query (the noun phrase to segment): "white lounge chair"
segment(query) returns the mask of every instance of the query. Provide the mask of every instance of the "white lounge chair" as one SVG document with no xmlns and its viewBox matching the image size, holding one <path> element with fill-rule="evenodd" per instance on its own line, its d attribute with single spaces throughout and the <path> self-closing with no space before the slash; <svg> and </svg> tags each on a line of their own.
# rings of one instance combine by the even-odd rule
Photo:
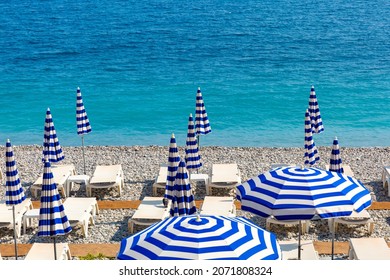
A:
<svg viewBox="0 0 390 280">
<path fill-rule="evenodd" d="M 343 174 L 347 176 L 354 177 L 354 174 L 350 166 L 349 165 L 345 165 L 343 164 L 342 166 L 343 170 Z M 329 170 L 330 165 L 325 165 L 327 171 L 328 170 Z"/>
<path fill-rule="evenodd" d="M 368 227 L 368 231 L 370 235 L 373 233 L 374 226 L 374 222 L 371 217 L 368 211 L 367 210 L 363 210 L 357 214 L 354 210 L 350 216 L 336 218 L 332 219 L 328 219 L 328 223 L 330 231 L 332 232 L 333 230 L 333 223 L 334 225 L 334 229 L 336 233 L 338 226 L 338 224 L 353 225 L 367 225 Z"/>
<path fill-rule="evenodd" d="M 152 189 L 153 196 L 157 196 L 157 190 L 160 189 L 165 189 L 166 185 L 168 169 L 166 164 L 161 164 L 159 170 L 159 171 L 155 179 Z"/>
<path fill-rule="evenodd" d="M 163 198 L 157 197 L 144 197 L 140 204 L 128 222 L 128 226 L 130 233 L 134 233 L 134 224 L 148 226 L 153 224 L 159 221 L 161 221 L 169 217 L 170 217 L 170 204 L 166 208 L 163 203 Z"/>
<path fill-rule="evenodd" d="M 213 215 L 218 215 L 235 217 L 236 215 L 236 207 L 234 203 L 234 198 L 232 197 L 226 196 L 205 196 L 205 197 L 201 206 L 200 213 L 200 214 Z"/>
<path fill-rule="evenodd" d="M 271 225 L 271 224 L 275 224 L 287 226 L 288 227 L 295 226 L 299 225 L 300 220 L 278 220 L 273 217 L 268 217 L 266 220 L 266 229 L 270 231 Z M 307 233 L 309 232 L 310 222 L 311 221 L 305 220 L 301 220 L 301 232 L 302 234 Z"/>
<path fill-rule="evenodd" d="M 293 240 L 295 241 L 280 241 L 278 242 L 280 246 L 282 254 L 282 260 L 297 260 L 298 258 L 298 241 Z M 319 260 L 319 256 L 317 251 L 316 251 L 314 246 L 313 241 L 305 240 L 301 240 L 301 254 L 300 259 L 303 260 Z"/>
<path fill-rule="evenodd" d="M 383 169 L 382 173 L 382 177 L 383 187 L 386 188 L 387 186 L 387 191 L 389 198 L 390 196 L 390 166 L 384 166 Z"/>
<path fill-rule="evenodd" d="M 68 181 L 69 176 L 74 175 L 75 175 L 75 169 L 74 165 L 56 165 L 52 164 L 51 169 L 53 175 L 54 183 L 56 183 L 58 190 L 64 198 L 67 195 L 69 186 L 68 185 Z M 43 172 L 30 188 L 31 193 L 33 197 L 37 197 L 38 195 L 38 191 L 42 190 Z"/>
<path fill-rule="evenodd" d="M 25 260 L 55 260 L 54 253 L 54 244 L 52 243 L 33 243 L 32 247 L 31 248 L 26 255 L 24 259 Z M 56 248 L 57 260 L 71 260 L 71 253 L 69 248 L 68 243 L 56 243 Z"/>
<path fill-rule="evenodd" d="M 206 187 L 206 195 L 210 195 L 212 192 L 212 188 L 234 189 L 237 185 L 241 183 L 240 171 L 239 170 L 237 164 L 233 163 L 233 164 L 212 164 L 212 170 L 210 178 L 209 183 Z"/>
<path fill-rule="evenodd" d="M 387 243 L 384 238 L 350 238 L 349 241 L 350 248 L 349 253 L 349 258 L 355 260 L 390 260 L 390 249 Z"/>
<path fill-rule="evenodd" d="M 15 205 L 15 222 L 16 236 L 20 238 L 21 232 L 22 223 L 24 213 L 30 209 L 32 209 L 32 203 L 30 198 L 26 198 L 22 203 Z M 8 205 L 6 205 L 5 201 L 1 201 L 0 204 L 0 227 L 4 227 L 13 228 L 13 213 L 12 206 Z"/>
<path fill-rule="evenodd" d="M 99 211 L 97 202 L 95 198 L 71 197 L 66 199 L 63 203 L 64 209 L 68 219 L 72 227 L 76 226 L 80 226 L 84 237 L 88 237 L 88 229 L 89 225 L 95 225 L 94 217 Z"/>
<path fill-rule="evenodd" d="M 92 189 L 95 188 L 101 189 L 102 188 L 109 188 L 113 187 L 117 189 L 119 197 L 121 195 L 121 191 L 124 185 L 124 178 L 121 164 L 116 165 L 100 165 L 96 166 L 94 173 L 86 187 L 86 195 L 91 197 L 92 193 Z"/>
</svg>

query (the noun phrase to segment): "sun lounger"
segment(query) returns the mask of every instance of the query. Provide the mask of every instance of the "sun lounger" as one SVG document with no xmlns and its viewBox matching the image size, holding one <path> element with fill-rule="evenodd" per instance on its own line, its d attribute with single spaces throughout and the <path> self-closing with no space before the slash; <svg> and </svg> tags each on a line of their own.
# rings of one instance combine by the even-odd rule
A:
<svg viewBox="0 0 390 280">
<path fill-rule="evenodd" d="M 63 203 L 64 209 L 70 223 L 72 227 L 79 226 L 81 227 L 83 237 L 88 237 L 88 225 L 95 225 L 94 217 L 99 211 L 97 202 L 95 198 L 85 198 L 81 197 L 79 198 L 71 197 L 66 199 Z"/>
<path fill-rule="evenodd" d="M 358 213 L 354 211 L 350 216 L 335 218 L 334 219 L 334 228 L 336 233 L 338 226 L 338 224 L 353 225 L 367 225 L 368 227 L 368 231 L 370 235 L 373 233 L 374 226 L 374 222 L 371 217 L 368 211 L 364 210 Z M 328 219 L 328 223 L 330 231 L 333 231 L 333 219 Z"/>
<path fill-rule="evenodd" d="M 342 165 L 343 170 L 343 174 L 347 176 L 354 177 L 354 174 L 350 166 L 348 165 Z M 327 171 L 328 170 L 329 170 L 330 165 L 329 167 L 329 165 L 325 165 Z"/>
<path fill-rule="evenodd" d="M 349 258 L 355 260 L 390 260 L 390 249 L 384 238 L 350 238 L 349 241 L 350 248 L 349 253 Z"/>
<path fill-rule="evenodd" d="M 74 175 L 75 175 L 75 169 L 74 165 L 56 165 L 52 164 L 51 169 L 53 175 L 54 183 L 56 183 L 58 190 L 64 198 L 67 194 L 68 185 L 68 181 L 69 176 Z M 33 197 L 37 197 L 39 192 L 42 188 L 43 174 L 41 174 L 31 187 L 30 190 Z"/>
<path fill-rule="evenodd" d="M 289 227 L 299 225 L 299 220 L 278 220 L 273 217 L 268 217 L 266 220 L 266 229 L 270 231 L 271 225 L 272 224 L 276 224 L 280 225 L 289 226 Z M 307 233 L 309 232 L 310 222 L 311 221 L 301 220 L 301 232 L 302 234 Z"/>
<path fill-rule="evenodd" d="M 278 242 L 280 246 L 282 254 L 282 260 L 297 260 L 298 258 L 298 241 L 293 240 L 295 241 L 280 241 Z M 301 240 L 301 260 L 319 260 L 319 256 L 317 251 L 316 251 L 314 246 L 313 241 L 305 240 Z"/>
<path fill-rule="evenodd" d="M 166 186 L 167 176 L 168 169 L 166 164 L 161 164 L 159 170 L 159 171 L 155 179 L 155 181 L 152 188 L 153 196 L 157 196 L 157 190 L 160 189 L 165 189 Z"/>
<path fill-rule="evenodd" d="M 134 233 L 134 224 L 148 226 L 153 224 L 166 218 L 170 217 L 170 208 L 169 204 L 165 209 L 163 202 L 163 199 L 160 197 L 144 197 L 140 204 L 128 222 L 128 226 L 130 233 Z"/>
<path fill-rule="evenodd" d="M 15 221 L 16 237 L 20 237 L 21 233 L 22 221 L 24 213 L 30 209 L 32 209 L 32 203 L 30 198 L 26 198 L 22 203 L 15 205 Z M 12 206 L 8 205 L 6 205 L 5 201 L 1 201 L 0 204 L 0 227 L 6 227 L 13 228 L 13 213 Z"/>
<path fill-rule="evenodd" d="M 25 260 L 55 260 L 54 255 L 54 244 L 52 243 L 33 243 L 32 247 L 31 248 L 26 255 L 24 259 Z M 71 260 L 71 254 L 69 248 L 68 243 L 56 243 L 56 248 L 57 260 Z"/>
<path fill-rule="evenodd" d="M 213 215 L 218 215 L 235 217 L 236 215 L 236 208 L 234 203 L 234 199 L 235 198 L 226 196 L 227 197 L 217 196 L 205 196 L 205 197 L 201 206 L 200 213 L 200 214 Z"/>
<path fill-rule="evenodd" d="M 237 185 L 241 183 L 241 179 L 239 170 L 237 164 L 233 163 L 234 164 L 212 164 L 212 172 L 210 178 L 209 183 L 206 187 L 206 195 L 210 195 L 212 192 L 212 188 L 234 189 Z"/>
<path fill-rule="evenodd" d="M 96 166 L 94 173 L 86 187 L 86 195 L 91 197 L 93 188 L 109 188 L 113 187 L 117 189 L 119 197 L 121 194 L 121 190 L 124 184 L 124 178 L 122 168 L 120 164 L 118 165 L 100 165 Z"/>
<path fill-rule="evenodd" d="M 382 173 L 382 177 L 383 187 L 386 188 L 387 186 L 387 191 L 389 198 L 390 196 L 390 166 L 384 166 L 383 169 Z"/>
</svg>

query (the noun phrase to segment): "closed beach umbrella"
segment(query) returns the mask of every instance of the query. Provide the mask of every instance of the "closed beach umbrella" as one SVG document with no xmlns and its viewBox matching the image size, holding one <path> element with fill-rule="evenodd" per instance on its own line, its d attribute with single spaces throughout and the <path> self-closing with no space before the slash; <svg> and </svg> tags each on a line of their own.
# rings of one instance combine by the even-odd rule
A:
<svg viewBox="0 0 390 280">
<path fill-rule="evenodd" d="M 236 191 L 237 198 L 241 203 L 241 209 L 255 214 L 265 218 L 272 216 L 279 220 L 310 220 L 316 215 L 323 219 L 346 216 L 351 215 L 353 211 L 360 212 L 371 205 L 371 197 L 370 193 L 361 182 L 351 177 L 338 173 L 327 171 L 313 167 L 309 168 L 293 167 L 280 167 L 261 174 L 237 186 Z M 300 250 L 298 250 L 298 258 L 300 258 Z M 300 246 L 300 234 L 299 236 L 299 248 Z"/>
<path fill-rule="evenodd" d="M 43 153 L 42 161 L 44 162 L 47 160 L 50 162 L 58 162 L 64 159 L 64 155 L 55 130 L 54 124 L 51 113 L 50 108 L 48 108 L 46 114 L 44 130 Z"/>
<path fill-rule="evenodd" d="M 24 191 L 21 185 L 16 163 L 14 156 L 12 147 L 11 143 L 9 139 L 7 139 L 6 146 L 6 190 L 5 195 L 6 205 L 12 205 L 13 217 L 14 245 L 15 243 L 15 258 L 18 259 L 17 245 L 15 213 L 15 205 L 22 203 L 26 199 Z"/>
<path fill-rule="evenodd" d="M 188 174 L 184 160 L 181 160 L 176 174 L 175 182 L 172 194 L 172 200 L 170 212 L 171 216 L 176 216 L 189 215 L 194 214 L 197 210 L 195 204 L 194 198 L 191 187 Z"/>
<path fill-rule="evenodd" d="M 44 163 L 43 179 L 42 184 L 42 190 L 40 204 L 39 221 L 38 232 L 38 236 L 42 236 L 53 237 L 54 245 L 54 255 L 56 259 L 56 255 L 56 241 L 55 237 L 60 235 L 64 235 L 68 233 L 72 230 L 64 209 L 56 184 L 54 182 L 53 175 L 51 171 L 51 166 L 49 160 Z"/>
<path fill-rule="evenodd" d="M 315 91 L 314 86 L 312 86 L 311 89 L 309 99 L 309 110 L 310 118 L 311 122 L 312 132 L 318 134 L 325 130 L 324 129 L 321 116 L 319 107 L 318 102 Z"/>
<path fill-rule="evenodd" d="M 195 125 L 195 130 L 196 134 L 198 137 L 198 146 L 199 144 L 199 135 L 201 134 L 205 135 L 211 132 L 211 128 L 207 114 L 202 94 L 199 86 L 198 88 L 196 98 L 196 104 Z"/>
<path fill-rule="evenodd" d="M 313 138 L 312 133 L 309 114 L 308 110 L 306 110 L 305 117 L 305 133 L 304 152 L 305 150 L 304 157 L 304 164 L 307 165 L 313 165 L 318 161 L 320 160 L 316 146 Z"/>
<path fill-rule="evenodd" d="M 175 135 L 172 133 L 170 141 L 169 150 L 168 160 L 167 173 L 166 189 L 165 190 L 164 198 L 168 199 L 172 199 L 172 194 L 175 182 L 176 176 L 176 174 L 180 160 Z"/>
<path fill-rule="evenodd" d="M 250 221 L 243 217 L 207 216 L 209 215 L 191 215 L 169 218 L 157 223 L 138 233 L 122 240 L 119 252 L 117 258 L 123 260 L 276 260 L 281 259 L 281 254 L 279 245 L 274 234 L 259 227 Z"/>
<path fill-rule="evenodd" d="M 188 126 L 188 130 L 186 142 L 185 154 L 185 158 L 186 166 L 188 171 L 191 172 L 192 170 L 197 171 L 202 165 L 197 142 L 196 136 L 195 134 L 194 123 L 193 118 L 191 113 L 189 116 Z"/>
<path fill-rule="evenodd" d="M 84 171 L 84 175 L 86 172 L 85 161 L 84 140 L 84 135 L 89 133 L 92 131 L 86 111 L 84 106 L 80 88 L 77 88 L 76 109 L 77 132 L 81 137 L 82 141 L 82 151 L 83 155 Z"/>
<path fill-rule="evenodd" d="M 329 171 L 335 171 L 333 172 L 343 173 L 342 162 L 341 155 L 340 157 L 340 152 L 339 143 L 337 138 L 336 136 L 333 142 L 331 153 L 330 162 Z"/>
</svg>

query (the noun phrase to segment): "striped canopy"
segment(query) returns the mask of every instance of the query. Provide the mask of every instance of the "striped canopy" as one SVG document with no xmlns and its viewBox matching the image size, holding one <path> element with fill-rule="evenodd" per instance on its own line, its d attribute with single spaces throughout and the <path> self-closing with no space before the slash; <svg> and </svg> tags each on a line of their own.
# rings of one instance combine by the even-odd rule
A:
<svg viewBox="0 0 390 280">
<path fill-rule="evenodd" d="M 46 114 L 44 132 L 43 151 L 43 155 L 42 160 L 44 163 L 47 159 L 50 162 L 58 162 L 64 159 L 64 155 L 58 139 L 57 137 L 55 128 L 51 113 L 50 108 L 48 108 Z"/>
<path fill-rule="evenodd" d="M 77 88 L 76 110 L 77 130 L 78 135 L 86 134 L 90 133 L 92 130 L 89 121 L 86 111 L 84 107 L 83 101 L 80 88 Z"/>
<path fill-rule="evenodd" d="M 274 260 L 281 259 L 281 254 L 279 245 L 274 234 L 263 229 L 243 217 L 210 216 L 206 215 L 199 216 L 195 215 L 169 218 L 157 223 L 138 233 L 122 240 L 119 252 L 117 258 L 123 260 L 233 260 Z"/>
<path fill-rule="evenodd" d="M 172 195 L 172 200 L 170 212 L 171 216 L 175 216 L 190 215 L 196 213 L 196 208 L 194 198 L 189 180 L 189 178 L 185 163 L 183 160 L 181 160 L 177 171 L 173 190 Z"/>
<path fill-rule="evenodd" d="M 313 135 L 312 137 L 312 132 L 310 122 L 310 118 L 309 113 L 307 108 L 305 115 L 305 133 L 304 152 L 305 150 L 304 157 L 304 164 L 307 165 L 314 165 L 318 160 L 319 162 L 320 158 L 318 155 L 318 151 L 314 142 Z"/>
<path fill-rule="evenodd" d="M 40 204 L 39 224 L 38 229 L 38 236 L 48 236 L 48 237 L 60 235 L 64 235 L 70 232 L 72 229 L 65 213 L 63 205 L 56 185 L 53 179 L 53 175 L 51 171 L 51 166 L 49 161 L 45 161 L 44 166 L 41 197 Z"/>
<path fill-rule="evenodd" d="M 310 220 L 316 215 L 322 218 L 330 218 L 351 215 L 353 210 L 359 212 L 371 205 L 371 197 L 370 193 L 361 182 L 351 177 L 338 173 L 327 171 L 313 167 L 309 168 L 293 167 L 280 167 L 251 178 L 236 188 L 237 199 L 241 201 L 241 209 L 265 217 L 273 216 L 279 220 Z"/>
<path fill-rule="evenodd" d="M 171 199 L 172 199 L 172 194 L 175 182 L 176 174 L 178 167 L 180 159 L 178 152 L 177 144 L 176 142 L 175 135 L 172 133 L 170 141 L 169 150 L 168 160 L 167 173 L 166 187 L 165 191 L 164 198 Z"/>
<path fill-rule="evenodd" d="M 14 205 L 22 203 L 26 199 L 24 191 L 21 185 L 15 160 L 11 143 L 9 139 L 7 139 L 6 146 L 6 186 L 5 199 L 7 205 Z"/>
<path fill-rule="evenodd" d="M 310 115 L 312 132 L 315 133 L 320 133 L 325 130 L 324 129 L 321 116 L 319 107 L 314 87 L 313 85 L 311 88 L 309 99 L 309 113 Z"/>
<path fill-rule="evenodd" d="M 189 115 L 188 126 L 188 130 L 186 142 L 185 154 L 185 158 L 186 166 L 188 171 L 195 170 L 195 171 L 199 169 L 202 165 L 201 160 L 200 162 L 201 156 L 200 158 L 199 151 L 196 136 L 195 137 L 194 123 L 193 119 L 192 114 Z"/>
<path fill-rule="evenodd" d="M 196 100 L 196 105 L 195 124 L 196 134 L 207 134 L 211 132 L 211 128 L 207 114 L 202 95 L 201 91 L 199 86 L 197 91 Z"/>
<path fill-rule="evenodd" d="M 331 153 L 330 162 L 329 171 L 333 171 L 335 172 L 342 173 L 344 172 L 342 166 L 342 160 L 340 155 L 340 151 L 339 144 L 337 137 L 336 136 L 333 142 Z"/>
</svg>

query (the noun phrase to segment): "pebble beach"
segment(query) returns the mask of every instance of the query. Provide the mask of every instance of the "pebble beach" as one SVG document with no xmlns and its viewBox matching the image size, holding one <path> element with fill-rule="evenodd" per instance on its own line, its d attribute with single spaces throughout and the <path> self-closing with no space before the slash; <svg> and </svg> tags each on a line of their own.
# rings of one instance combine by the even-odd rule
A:
<svg viewBox="0 0 390 280">
<path fill-rule="evenodd" d="M 168 146 L 163 146 L 85 146 L 86 174 L 92 175 L 96 165 L 121 164 L 124 174 L 125 184 L 120 197 L 114 189 L 104 189 L 92 193 L 99 200 L 141 200 L 146 196 L 152 196 L 152 185 L 159 169 L 160 164 L 165 163 L 168 157 Z M 241 174 L 242 182 L 270 169 L 272 164 L 281 163 L 299 165 L 303 163 L 303 148 L 279 148 L 225 147 L 205 146 L 199 148 L 203 165 L 198 173 L 210 174 L 212 163 L 237 163 Z M 386 190 L 382 185 L 382 174 L 383 166 L 390 165 L 390 147 L 352 148 L 341 148 L 341 156 L 344 164 L 348 164 L 354 173 L 356 179 L 360 180 L 371 193 L 373 201 L 389 201 Z M 81 229 L 75 228 L 69 235 L 57 237 L 58 242 L 81 243 L 118 243 L 124 238 L 130 236 L 128 229 L 128 221 L 134 213 L 133 209 L 106 210 L 102 209 L 95 220 L 96 225 L 89 227 L 89 237 L 82 237 Z M 27 197 L 31 197 L 30 187 L 43 171 L 41 146 L 32 145 L 30 146 L 14 146 L 13 148 L 21 182 Z M 368 210 L 375 223 L 374 230 L 371 237 L 383 237 L 390 242 L 390 210 Z M 322 241 L 331 241 L 331 233 L 325 220 L 311 221 L 309 233 L 301 235 L 302 239 Z M 83 174 L 83 160 L 81 147 L 62 147 L 65 157 L 61 164 L 74 164 L 77 174 Z M 336 241 L 347 241 L 351 238 L 369 237 L 367 226 L 340 226 L 336 236 Z M 279 240 L 298 239 L 297 228 L 273 225 L 271 231 L 275 233 Z M 27 228 L 27 233 L 18 238 L 18 243 L 50 242 L 47 238 L 37 237 L 37 226 Z M 316 166 L 322 168 L 329 162 L 331 147 L 317 147 L 321 160 Z M 0 243 L 13 243 L 13 230 L 2 227 L 0 231 Z M 206 193 L 204 184 L 200 182 L 192 185 L 196 201 L 203 199 Z M 265 229 L 265 219 L 243 211 L 238 210 L 237 215 L 245 216 Z M 72 191 L 70 196 L 85 197 L 85 186 L 76 184 Z M 5 176 L 5 157 L 1 157 L 0 165 Z M 184 158 L 184 147 L 179 147 L 179 155 Z M 5 187 L 0 189 L 0 196 L 4 197 Z M 5 155 L 5 147 L 1 146 L 0 152 Z M 232 193 L 226 192 L 217 195 L 235 195 Z M 163 196 L 162 191 L 159 195 Z"/>
</svg>

